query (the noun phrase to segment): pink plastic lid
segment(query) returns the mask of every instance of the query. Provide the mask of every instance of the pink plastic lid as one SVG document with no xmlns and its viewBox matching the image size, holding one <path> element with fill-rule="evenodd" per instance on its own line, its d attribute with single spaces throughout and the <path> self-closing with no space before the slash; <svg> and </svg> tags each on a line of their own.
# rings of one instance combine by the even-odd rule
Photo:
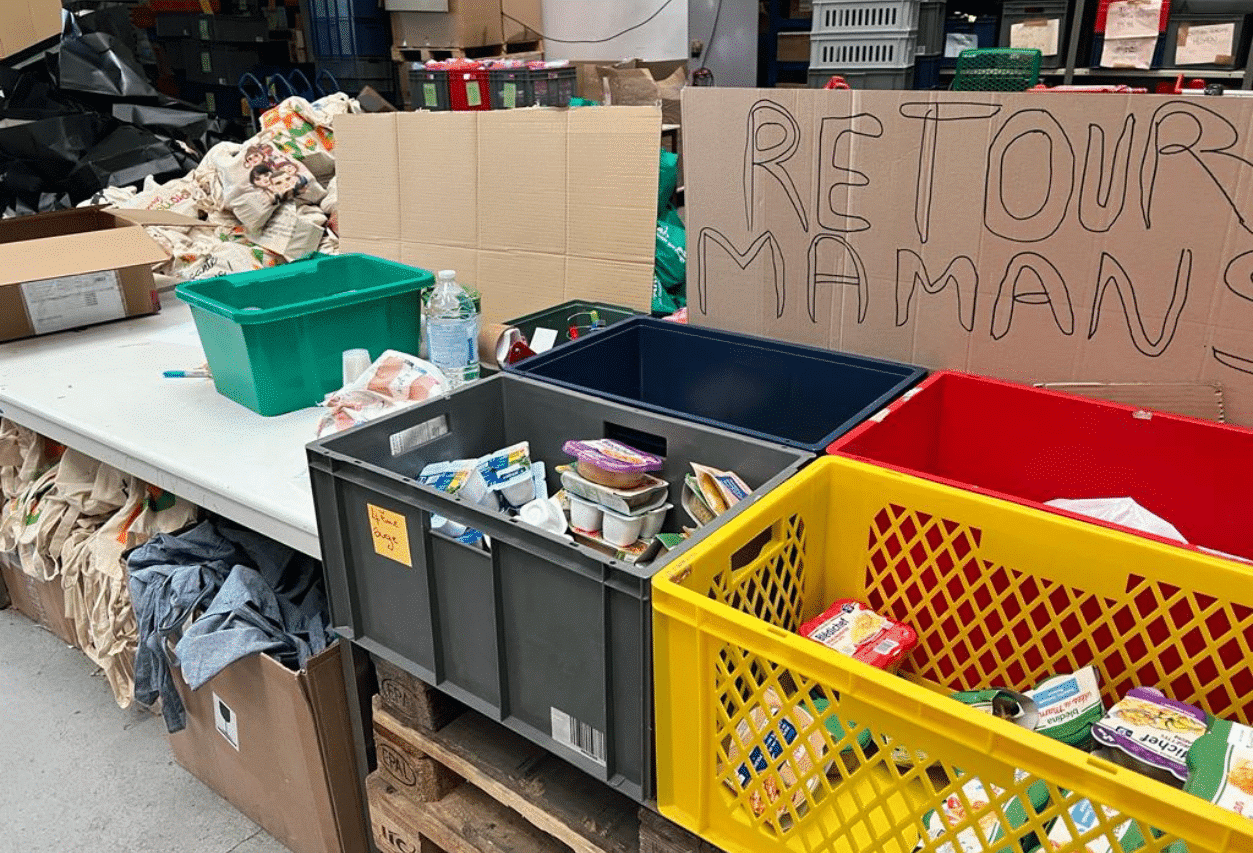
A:
<svg viewBox="0 0 1253 853">
<path fill-rule="evenodd" d="M 594 440 L 569 440 L 563 446 L 563 451 L 582 461 L 605 470 L 621 473 L 642 473 L 648 471 L 661 469 L 664 465 L 664 459 L 638 450 L 627 445 L 610 439 L 596 439 Z"/>
</svg>

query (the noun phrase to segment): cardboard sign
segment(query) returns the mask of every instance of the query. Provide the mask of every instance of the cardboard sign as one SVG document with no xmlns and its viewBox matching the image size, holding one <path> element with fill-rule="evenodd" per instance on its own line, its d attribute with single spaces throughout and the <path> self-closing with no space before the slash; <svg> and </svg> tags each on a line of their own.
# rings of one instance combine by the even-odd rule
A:
<svg viewBox="0 0 1253 853">
<path fill-rule="evenodd" d="M 377 554 L 412 568 L 412 561 L 406 520 L 403 515 L 371 504 L 367 504 L 373 547 Z"/>
<path fill-rule="evenodd" d="M 1028 382 L 1205 382 L 1223 386 L 1229 421 L 1253 426 L 1253 132 L 1253 102 L 1243 99 L 1071 95 L 712 89 L 692 88 L 684 94 L 684 128 L 695 151 L 687 173 L 690 322 L 874 356 Z"/>
</svg>

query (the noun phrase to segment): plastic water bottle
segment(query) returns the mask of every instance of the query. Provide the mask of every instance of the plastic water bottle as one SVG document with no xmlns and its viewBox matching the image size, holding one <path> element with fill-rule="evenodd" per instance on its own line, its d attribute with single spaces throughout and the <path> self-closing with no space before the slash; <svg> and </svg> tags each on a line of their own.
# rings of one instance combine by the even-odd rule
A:
<svg viewBox="0 0 1253 853">
<path fill-rule="evenodd" d="M 455 279 L 455 270 L 438 271 L 437 281 L 426 310 L 427 347 L 428 359 L 443 371 L 454 388 L 479 378 L 480 372 L 477 349 L 479 325 L 479 316 L 472 297 Z"/>
</svg>

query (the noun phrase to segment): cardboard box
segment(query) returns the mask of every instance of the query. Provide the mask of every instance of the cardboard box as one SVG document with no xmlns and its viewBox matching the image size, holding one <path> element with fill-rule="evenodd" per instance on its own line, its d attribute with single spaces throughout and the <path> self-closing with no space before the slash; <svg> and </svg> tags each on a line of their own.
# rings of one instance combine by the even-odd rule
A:
<svg viewBox="0 0 1253 853">
<path fill-rule="evenodd" d="M 1226 421 L 1222 386 L 1212 383 L 1098 383 L 1060 382 L 1056 383 L 1038 383 L 1039 387 L 1085 397 L 1182 415 L 1221 423 Z"/>
<path fill-rule="evenodd" d="M 503 4 L 498 0 L 448 0 L 446 12 L 420 11 L 392 11 L 393 43 L 398 46 L 419 47 L 474 47 L 540 40 L 541 36 L 535 28 L 542 27 L 542 0 L 506 0 Z M 395 8 L 389 1 L 384 7 Z"/>
<path fill-rule="evenodd" d="M 59 35 L 62 25 L 62 9 L 60 0 L 6 0 L 0 6 L 0 59 L 8 57 L 44 40 Z"/>
<path fill-rule="evenodd" d="M 366 853 L 367 843 L 363 803 L 360 794 L 343 675 L 339 642 L 309 661 L 303 673 L 293 672 L 267 655 L 251 655 L 232 664 L 196 691 L 191 692 L 176 669 L 175 684 L 187 708 L 187 728 L 168 737 L 176 761 L 295 853 Z"/>
<path fill-rule="evenodd" d="M 151 266 L 167 259 L 169 255 L 137 223 L 169 220 L 170 213 L 153 218 L 152 212 L 107 210 L 89 207 L 0 220 L 0 342 L 99 323 L 126 317 L 155 313 L 159 307 Z M 179 222 L 188 221 L 182 217 L 173 217 Z"/>
<path fill-rule="evenodd" d="M 781 62 L 810 62 L 810 34 L 799 32 L 784 32 L 777 35 L 777 60 Z"/>
<path fill-rule="evenodd" d="M 775 90 L 688 87 L 683 96 L 685 146 L 702 154 L 686 163 L 690 322 L 863 354 L 1023 382 L 1206 383 L 1222 386 L 1227 421 L 1253 427 L 1253 194 L 1253 100 L 983 93 Z"/>
<path fill-rule="evenodd" d="M 498 322 L 577 298 L 647 309 L 651 299 L 655 244 L 660 113 L 656 107 L 590 107 L 573 110 L 536 109 L 471 112 L 426 112 L 336 116 L 335 125 L 341 250 L 367 253 L 430 270 L 455 269 L 460 281 L 481 291 L 484 322 Z"/>
<path fill-rule="evenodd" d="M 21 570 L 17 555 L 12 553 L 0 553 L 0 575 L 7 590 L 9 603 L 12 607 L 32 621 L 46 628 L 68 645 L 76 646 L 74 623 L 65 613 L 64 594 L 59 580 L 43 581 L 26 574 Z"/>
</svg>

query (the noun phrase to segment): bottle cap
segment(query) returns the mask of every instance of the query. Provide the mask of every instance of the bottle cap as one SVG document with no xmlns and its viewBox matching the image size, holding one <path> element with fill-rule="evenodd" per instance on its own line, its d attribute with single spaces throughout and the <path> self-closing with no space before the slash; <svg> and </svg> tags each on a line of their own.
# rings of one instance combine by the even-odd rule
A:
<svg viewBox="0 0 1253 853">
<path fill-rule="evenodd" d="M 437 279 L 440 281 L 450 281 L 455 280 L 456 274 L 454 270 L 442 270 L 437 273 Z"/>
</svg>

